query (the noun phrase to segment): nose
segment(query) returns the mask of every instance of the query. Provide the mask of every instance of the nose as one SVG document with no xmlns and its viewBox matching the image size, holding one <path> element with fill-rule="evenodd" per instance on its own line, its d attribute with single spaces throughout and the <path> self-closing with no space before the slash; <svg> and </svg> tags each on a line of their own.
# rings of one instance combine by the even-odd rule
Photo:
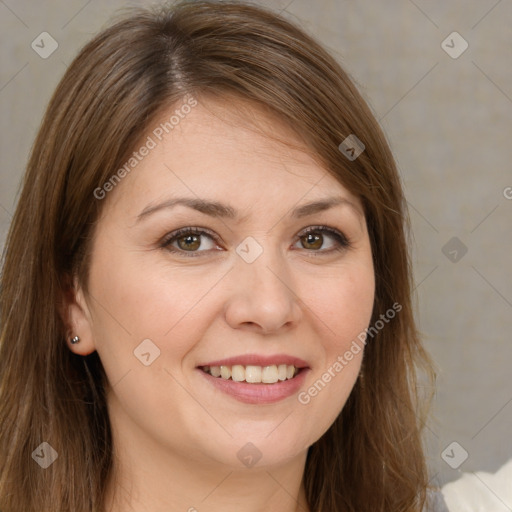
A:
<svg viewBox="0 0 512 512">
<path fill-rule="evenodd" d="M 230 292 L 225 305 L 225 319 L 230 326 L 235 329 L 244 329 L 263 334 L 268 334 L 291 328 L 298 324 L 302 314 L 298 295 L 290 271 L 282 257 L 266 249 L 253 263 L 248 263 L 238 256 L 233 269 L 229 274 L 230 283 L 229 288 Z"/>
</svg>

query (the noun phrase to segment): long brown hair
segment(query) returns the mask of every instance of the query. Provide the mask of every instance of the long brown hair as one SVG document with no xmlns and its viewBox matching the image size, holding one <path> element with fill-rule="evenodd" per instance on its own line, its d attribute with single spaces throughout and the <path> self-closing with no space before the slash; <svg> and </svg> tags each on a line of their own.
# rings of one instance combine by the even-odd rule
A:
<svg viewBox="0 0 512 512">
<path fill-rule="evenodd" d="M 267 108 L 293 128 L 325 169 L 362 200 L 373 252 L 376 286 L 372 326 L 396 303 L 402 306 L 399 314 L 367 341 L 362 371 L 342 412 L 326 433 L 309 448 L 304 477 L 307 499 L 312 512 L 420 511 L 425 499 L 427 475 L 420 434 L 424 418 L 416 390 L 416 371 L 419 366 L 432 378 L 430 360 L 422 348 L 414 323 L 411 304 L 411 275 L 406 236 L 407 217 L 401 185 L 391 152 L 375 118 L 345 71 L 319 44 L 301 30 L 270 11 L 240 2 L 187 1 L 153 10 L 138 9 L 99 34 L 84 47 L 67 70 L 50 101 L 30 157 L 19 201 L 6 242 L 0 293 L 0 509 L 4 512 L 94 512 L 102 510 L 106 485 L 112 469 L 112 439 L 105 398 L 105 374 L 96 353 L 81 358 L 66 348 L 67 329 L 60 312 L 72 276 L 77 276 L 85 290 L 93 229 L 104 204 L 93 192 L 109 180 L 163 110 L 181 100 L 185 92 L 199 99 L 212 95 L 228 100 L 232 94 Z M 58 452 L 58 461 L 43 471 L 32 459 L 32 453 L 44 440 Z M 352 133 L 366 146 L 358 158 L 351 160 L 338 147 Z"/>
</svg>

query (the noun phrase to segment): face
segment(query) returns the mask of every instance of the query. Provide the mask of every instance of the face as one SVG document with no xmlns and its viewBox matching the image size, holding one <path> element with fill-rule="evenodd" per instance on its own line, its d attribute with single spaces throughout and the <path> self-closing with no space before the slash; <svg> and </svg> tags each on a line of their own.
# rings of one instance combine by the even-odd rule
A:
<svg viewBox="0 0 512 512">
<path fill-rule="evenodd" d="M 342 409 L 359 373 L 363 352 L 360 333 L 369 325 L 374 299 L 374 275 L 370 245 L 361 202 L 306 153 L 269 139 L 228 106 L 213 102 L 195 105 L 168 133 L 152 130 L 171 117 L 173 109 L 148 132 L 147 151 L 140 151 L 136 166 L 102 199 L 106 202 L 95 232 L 87 295 L 81 289 L 71 310 L 73 326 L 82 341 L 69 347 L 81 355 L 97 350 L 108 377 L 108 407 L 114 430 L 168 452 L 200 462 L 243 467 L 246 455 L 260 457 L 259 465 L 276 464 L 302 454 L 328 429 Z M 300 144 L 283 124 L 252 108 L 252 122 L 285 139 Z"/>
</svg>

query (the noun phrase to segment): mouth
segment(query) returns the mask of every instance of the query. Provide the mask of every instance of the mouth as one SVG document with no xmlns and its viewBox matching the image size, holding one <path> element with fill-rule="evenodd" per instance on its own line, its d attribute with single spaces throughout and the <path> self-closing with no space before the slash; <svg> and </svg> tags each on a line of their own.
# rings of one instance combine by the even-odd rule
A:
<svg viewBox="0 0 512 512">
<path fill-rule="evenodd" d="M 271 356 L 264 356 L 252 354 L 204 363 L 196 367 L 199 374 L 203 376 L 208 388 L 216 390 L 228 395 L 238 401 L 255 405 L 271 404 L 285 399 L 297 393 L 304 384 L 307 375 L 310 369 L 307 363 L 301 359 L 284 354 Z M 212 395 L 212 399 L 216 400 L 219 395 Z"/>
<path fill-rule="evenodd" d="M 292 365 L 283 364 L 278 364 L 265 366 L 247 365 L 235 365 L 229 366 L 225 365 L 215 366 L 201 366 L 200 369 L 204 372 L 216 378 L 238 382 L 243 382 L 255 384 L 274 384 L 295 378 L 302 369 Z"/>
</svg>

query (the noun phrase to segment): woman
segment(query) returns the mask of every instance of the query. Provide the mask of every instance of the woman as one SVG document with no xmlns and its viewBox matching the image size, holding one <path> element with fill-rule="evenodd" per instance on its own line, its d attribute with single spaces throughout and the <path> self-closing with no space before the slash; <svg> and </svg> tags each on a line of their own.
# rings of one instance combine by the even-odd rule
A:
<svg viewBox="0 0 512 512">
<path fill-rule="evenodd" d="M 236 2 L 185 2 L 155 12 L 139 10 L 96 36 L 70 65 L 52 98 L 34 146 L 8 239 L 1 285 L 0 412 L 2 419 L 0 439 L 0 508 L 3 512 L 60 511 L 241 511 L 405 511 L 442 510 L 427 498 L 428 480 L 419 432 L 425 416 L 415 385 L 417 367 L 432 377 L 430 362 L 418 338 L 411 309 L 411 278 L 405 235 L 406 214 L 400 182 L 393 158 L 377 122 L 345 72 L 313 39 L 273 13 Z"/>
</svg>

